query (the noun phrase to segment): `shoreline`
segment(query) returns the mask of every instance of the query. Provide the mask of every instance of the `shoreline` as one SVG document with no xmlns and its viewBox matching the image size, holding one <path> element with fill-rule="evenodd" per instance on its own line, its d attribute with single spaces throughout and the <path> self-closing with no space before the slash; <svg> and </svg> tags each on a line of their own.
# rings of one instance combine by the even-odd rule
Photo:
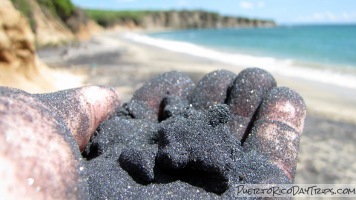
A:
<svg viewBox="0 0 356 200">
<path fill-rule="evenodd" d="M 121 37 L 140 43 L 158 47 L 168 50 L 189 55 L 200 57 L 230 65 L 238 66 L 251 67 L 259 66 L 259 67 L 279 75 L 305 79 L 349 88 L 356 89 L 356 70 L 351 67 L 347 67 L 341 63 L 340 65 L 334 64 L 325 64 L 321 63 L 304 61 L 290 58 L 279 58 L 274 56 L 256 55 L 248 54 L 240 52 L 237 50 L 229 52 L 217 50 L 213 48 L 206 47 L 188 42 L 162 39 L 148 36 L 149 35 L 133 32 L 126 32 Z M 264 63 L 261 67 L 260 63 Z"/>
<path fill-rule="evenodd" d="M 129 84 L 122 81 L 113 81 L 114 77 L 110 78 L 115 72 L 122 74 L 128 73 L 135 74 L 133 71 L 139 70 L 142 78 L 134 79 L 142 84 L 153 76 L 160 73 L 174 70 L 184 72 L 200 78 L 193 81 L 197 82 L 203 75 L 212 71 L 220 69 L 228 70 L 237 73 L 246 67 L 245 63 L 235 64 L 228 64 L 215 60 L 180 52 L 171 51 L 160 47 L 134 41 L 125 37 L 125 32 L 119 31 L 111 31 L 102 33 L 95 36 L 90 40 L 73 47 L 60 47 L 56 49 L 39 51 L 39 55 L 46 62 L 53 66 L 72 66 L 71 68 L 76 70 L 83 69 L 89 70 L 91 75 L 90 79 L 98 79 L 95 81 L 89 80 L 87 84 L 107 84 L 112 85 L 117 88 L 119 92 L 123 94 L 123 100 L 128 101 L 132 92 L 136 90 L 138 84 Z M 285 86 L 297 91 L 302 95 L 306 102 L 309 114 L 320 116 L 335 120 L 343 121 L 356 124 L 356 94 L 356 89 L 344 87 L 332 84 L 315 81 L 296 76 L 291 76 L 287 73 L 281 73 L 257 63 L 254 67 L 263 68 L 271 73 L 275 78 L 279 86 Z M 98 71 L 109 71 L 113 74 L 107 74 L 99 78 L 92 77 Z M 121 87 L 128 87 L 122 91 Z"/>
<path fill-rule="evenodd" d="M 304 184 L 311 184 L 322 183 L 326 184 L 341 183 L 355 183 L 356 177 L 356 164 L 353 159 L 356 152 L 354 141 L 356 141 L 356 115 L 356 98 L 355 91 L 351 89 L 291 77 L 273 74 L 279 86 L 286 86 L 300 93 L 307 105 L 307 116 L 299 150 L 297 171 L 294 183 Z M 161 73 L 174 70 L 187 73 L 196 84 L 206 73 L 219 69 L 229 70 L 237 74 L 245 67 L 225 64 L 204 58 L 189 55 L 170 51 L 157 47 L 139 43 L 118 37 L 119 32 L 101 34 L 75 48 L 70 47 L 54 50 L 47 55 L 42 57 L 50 66 L 87 75 L 86 85 L 109 85 L 114 87 L 118 93 L 123 103 L 129 101 L 134 91 L 140 87 L 154 76 Z M 64 50 L 69 55 L 61 56 Z"/>
</svg>

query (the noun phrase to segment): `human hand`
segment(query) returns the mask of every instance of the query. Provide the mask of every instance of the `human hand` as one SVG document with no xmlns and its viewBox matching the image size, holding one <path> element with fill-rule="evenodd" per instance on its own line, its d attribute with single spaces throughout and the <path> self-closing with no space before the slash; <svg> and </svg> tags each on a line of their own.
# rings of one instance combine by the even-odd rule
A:
<svg viewBox="0 0 356 200">
<path fill-rule="evenodd" d="M 99 129 L 99 133 L 93 137 L 85 152 L 89 160 L 88 170 L 91 170 L 88 175 L 89 188 L 93 199 L 99 198 L 130 197 L 154 197 L 158 196 L 188 198 L 216 197 L 220 196 L 234 198 L 234 184 L 273 184 L 292 183 L 294 179 L 299 143 L 303 128 L 306 111 L 303 99 L 295 92 L 287 88 L 277 87 L 274 78 L 263 70 L 254 68 L 242 71 L 238 76 L 228 71 L 216 71 L 205 76 L 197 86 L 185 75 L 175 72 L 165 73 L 155 78 L 136 91 L 131 101 L 123 106 L 116 117 L 104 122 Z"/>
<path fill-rule="evenodd" d="M 85 179 L 85 165 L 79 150 L 84 148 L 99 124 L 114 112 L 119 103 L 117 94 L 111 88 L 91 86 L 52 93 L 32 95 L 23 91 L 4 87 L 0 87 L 0 175 L 0 193 L 2 199 L 85 199 L 88 195 L 87 183 Z"/>
</svg>

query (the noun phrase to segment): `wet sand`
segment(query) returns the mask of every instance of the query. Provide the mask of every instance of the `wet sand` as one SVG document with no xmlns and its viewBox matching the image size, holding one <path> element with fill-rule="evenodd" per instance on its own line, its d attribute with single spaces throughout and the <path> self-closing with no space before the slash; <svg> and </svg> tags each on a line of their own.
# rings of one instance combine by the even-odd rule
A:
<svg viewBox="0 0 356 200">
<path fill-rule="evenodd" d="M 187 73 L 196 83 L 207 73 L 219 69 L 226 69 L 238 74 L 244 66 L 232 66 L 209 60 L 184 54 L 172 52 L 159 48 L 137 43 L 124 39 L 117 33 L 107 33 L 96 36 L 89 41 L 67 47 L 39 50 L 39 56 L 53 68 L 64 68 L 75 73 L 87 75 L 86 85 L 111 85 L 118 91 L 123 103 L 131 98 L 133 92 L 154 76 L 161 73 L 174 70 Z M 356 183 L 356 163 L 354 162 L 356 134 L 356 91 L 351 89 L 294 78 L 286 77 L 274 74 L 279 86 L 286 86 L 300 93 L 303 97 L 307 105 L 307 115 L 304 132 L 301 142 L 295 183 Z"/>
</svg>

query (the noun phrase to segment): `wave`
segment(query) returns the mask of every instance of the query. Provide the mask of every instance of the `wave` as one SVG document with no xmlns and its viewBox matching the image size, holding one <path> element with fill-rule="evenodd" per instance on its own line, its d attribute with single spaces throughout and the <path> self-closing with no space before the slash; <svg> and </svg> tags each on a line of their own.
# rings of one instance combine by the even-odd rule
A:
<svg viewBox="0 0 356 200">
<path fill-rule="evenodd" d="M 161 39 L 150 37 L 149 36 L 136 33 L 124 33 L 125 38 L 141 43 L 158 47 L 172 51 L 209 59 L 228 64 L 233 65 L 247 67 L 259 67 L 273 73 L 285 76 L 301 78 L 305 79 L 349 88 L 356 89 L 356 75 L 351 75 L 334 70 L 331 68 L 316 69 L 308 67 L 307 66 L 296 62 L 290 59 L 278 59 L 271 57 L 260 57 L 242 54 L 220 52 L 216 50 L 203 47 L 192 43 L 168 40 Z"/>
</svg>

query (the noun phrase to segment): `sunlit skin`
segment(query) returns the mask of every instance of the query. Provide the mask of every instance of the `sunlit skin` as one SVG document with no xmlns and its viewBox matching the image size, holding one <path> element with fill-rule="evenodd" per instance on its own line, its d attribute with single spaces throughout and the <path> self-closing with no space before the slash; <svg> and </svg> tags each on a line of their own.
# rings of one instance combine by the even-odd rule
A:
<svg viewBox="0 0 356 200">
<path fill-rule="evenodd" d="M 87 198 L 88 190 L 82 171 L 83 166 L 81 152 L 100 123 L 111 116 L 120 104 L 118 96 L 112 88 L 92 86 L 46 94 L 35 95 L 19 90 L 4 87 L 0 87 L 0 144 L 0 177 L 0 193 L 4 199 L 68 199 Z M 248 124 L 249 135 L 246 140 L 246 147 L 255 149 L 267 155 L 270 162 L 277 166 L 291 181 L 294 179 L 299 142 L 303 128 L 306 111 L 304 102 L 298 94 L 286 88 L 277 88 L 272 84 L 259 103 L 253 110 L 253 122 Z M 152 114 L 157 113 L 157 107 L 162 100 L 158 94 L 159 88 L 153 88 L 150 95 L 137 93 L 135 98 L 154 108 Z M 228 104 L 232 108 L 239 111 L 238 104 L 247 99 L 241 99 L 237 103 L 235 96 Z M 225 81 L 212 79 L 214 85 Z M 208 98 L 210 94 L 203 94 L 204 98 Z M 217 101 L 215 96 L 211 96 L 212 100 Z M 189 84 L 181 87 L 187 87 L 191 87 Z M 252 115 L 242 116 L 252 118 Z M 247 133 L 243 131 L 242 137 Z M 255 112 L 258 106 L 258 113 Z M 223 94 L 221 98 L 226 98 Z M 236 111 L 236 115 L 240 114 Z"/>
<path fill-rule="evenodd" d="M 117 95 L 112 88 L 92 86 L 46 94 L 32 95 L 23 91 L 4 87 L 0 87 L 0 140 L 1 144 L 0 151 L 0 174 L 1 178 L 0 185 L 1 198 L 6 199 L 81 199 L 87 195 L 87 187 L 80 173 L 82 168 L 80 150 L 84 147 L 99 124 L 113 113 L 119 102 Z"/>
</svg>

